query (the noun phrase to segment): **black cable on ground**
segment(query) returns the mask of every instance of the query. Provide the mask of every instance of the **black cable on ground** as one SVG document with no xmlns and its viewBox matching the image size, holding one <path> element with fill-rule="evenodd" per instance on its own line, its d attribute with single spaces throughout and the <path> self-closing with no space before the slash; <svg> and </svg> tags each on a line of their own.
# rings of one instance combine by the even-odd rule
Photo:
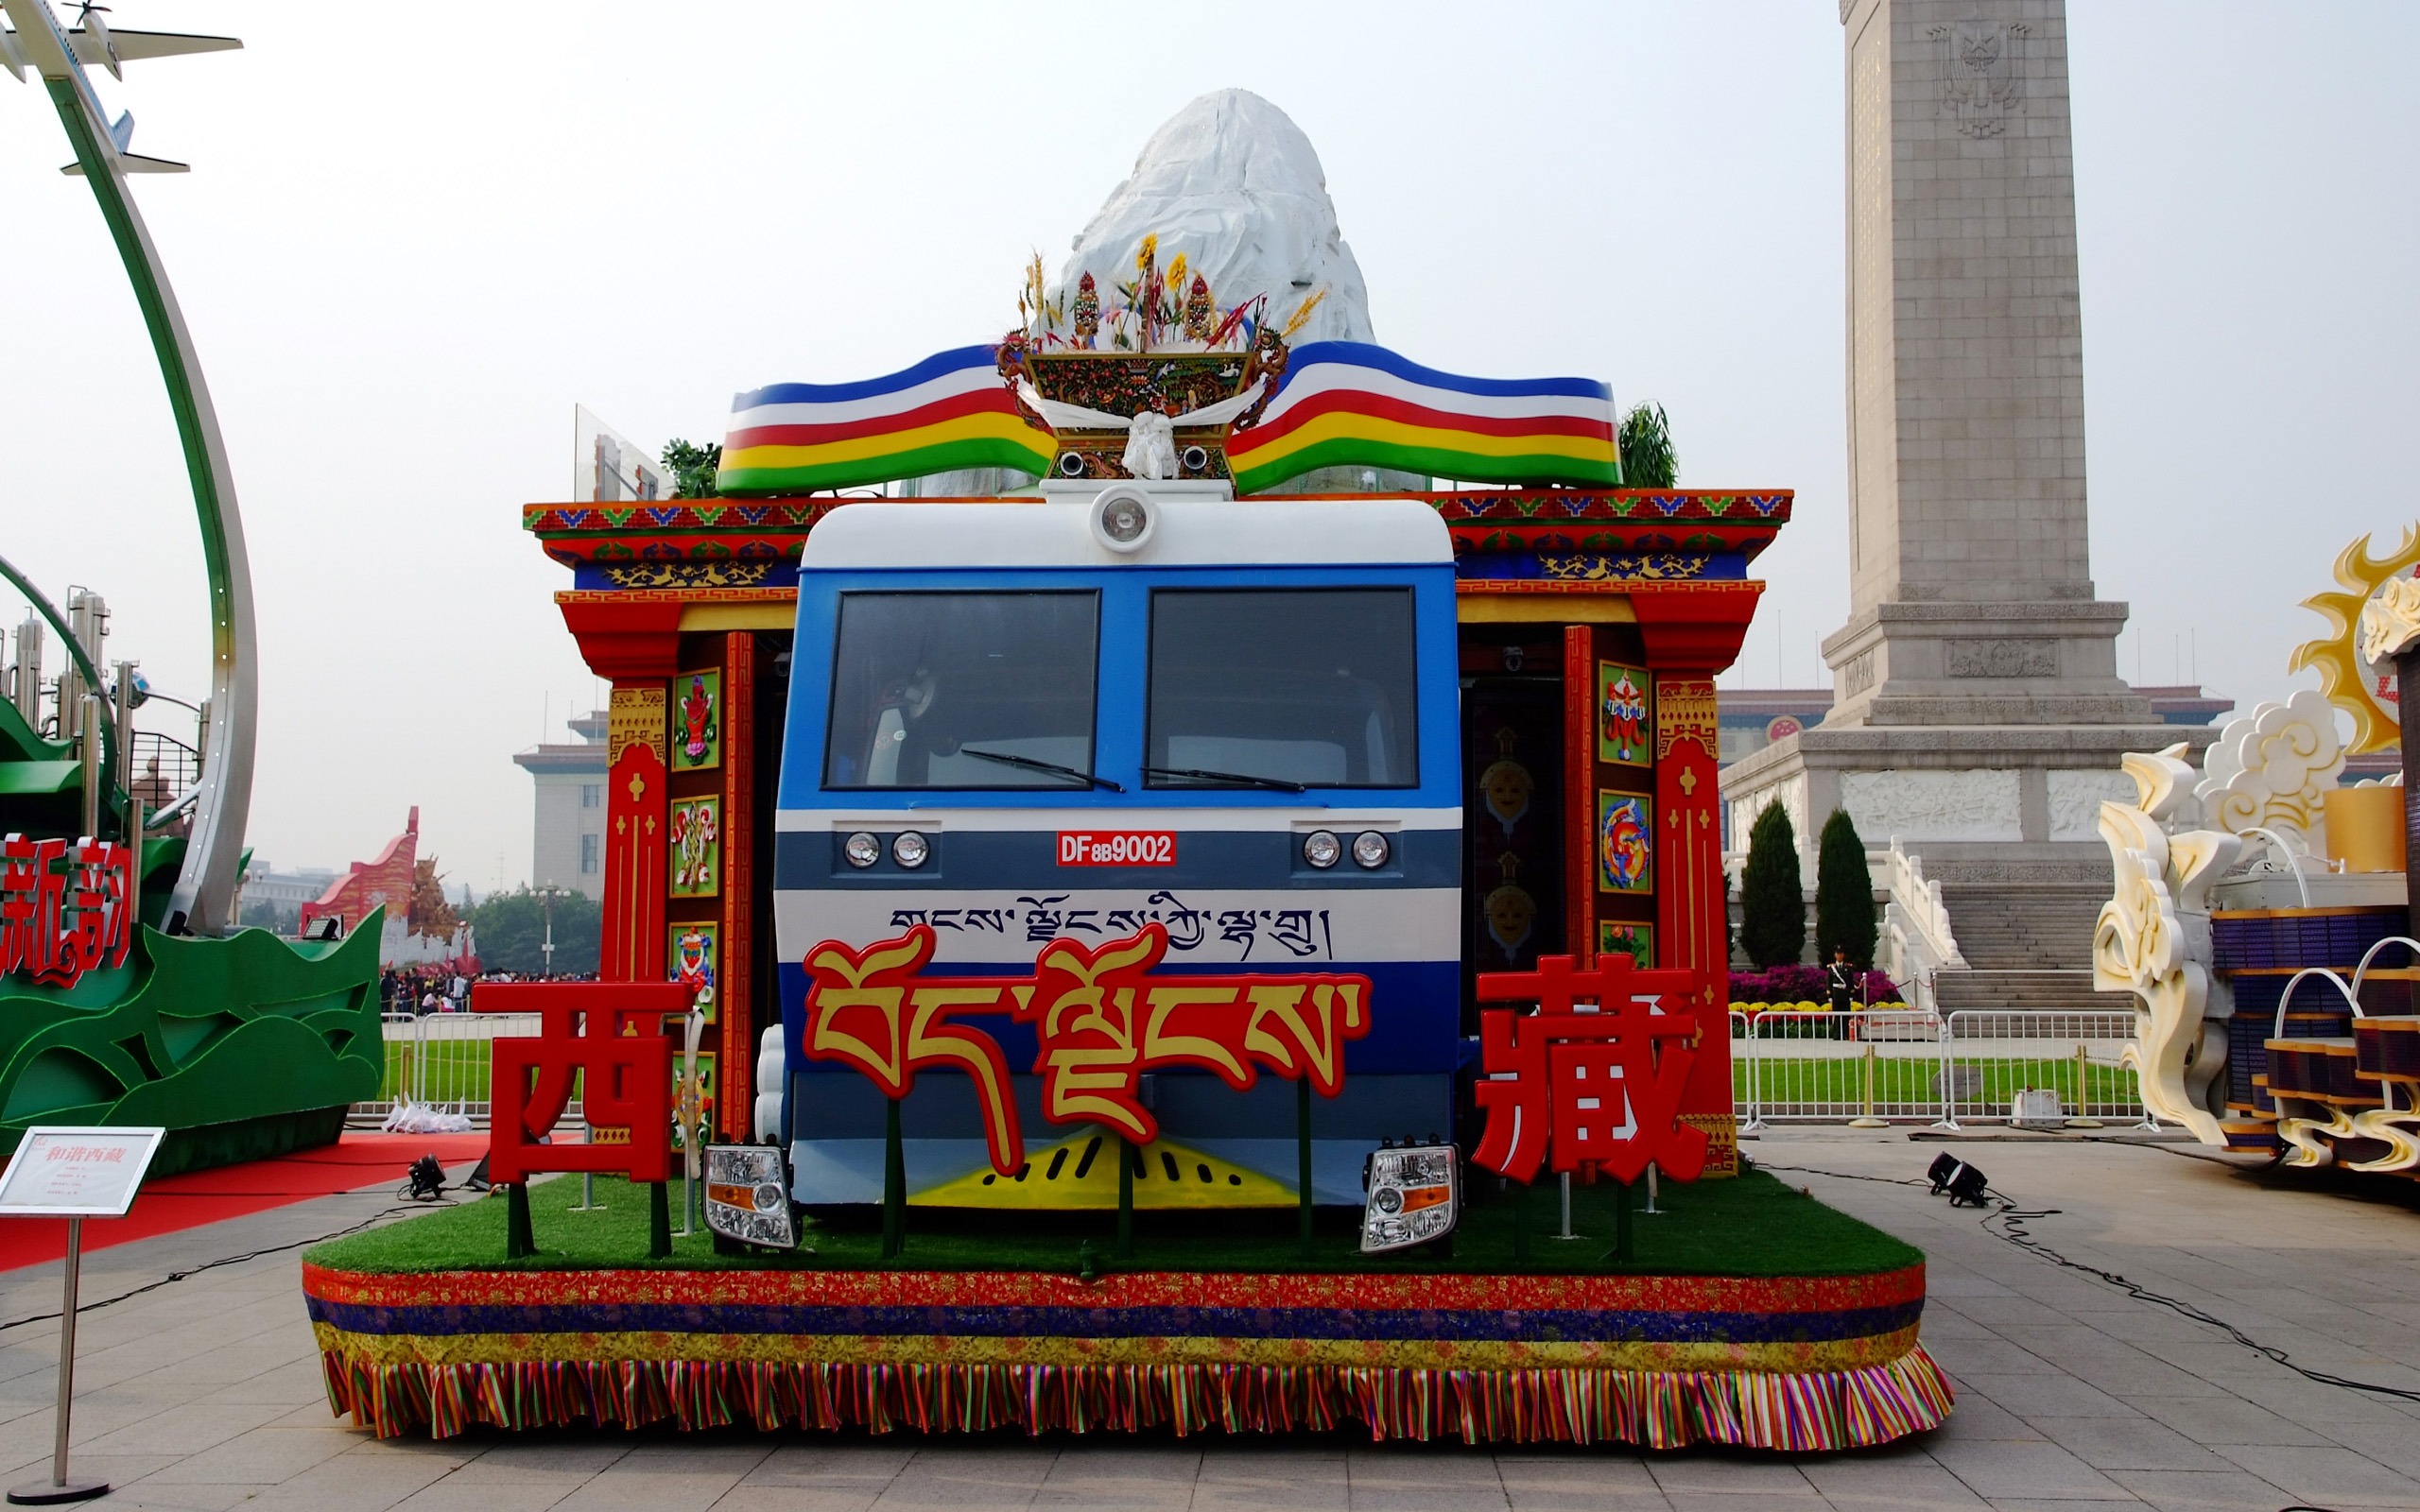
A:
<svg viewBox="0 0 2420 1512">
<path fill-rule="evenodd" d="M 1894 1177 L 1851 1173 L 1843 1173 L 1809 1168 L 1779 1165 L 1760 1160 L 1755 1162 L 1754 1168 L 1768 1171 L 1788 1171 L 1799 1174 L 1809 1174 L 1842 1179 L 1865 1180 L 1874 1183 L 1927 1187 L 1932 1183 L 1923 1178 Z"/>
<path fill-rule="evenodd" d="M 164 1277 L 112 1297 L 80 1304 L 77 1310 L 79 1316 L 140 1296 L 207 1271 L 294 1249 L 315 1246 L 356 1233 L 396 1213 L 424 1210 L 428 1203 L 422 1202 L 389 1208 L 343 1228 L 317 1236 L 226 1257 L 170 1273 Z M 0 1322 L 0 1332 L 35 1323 L 60 1318 L 61 1313 L 56 1310 Z"/>
<path fill-rule="evenodd" d="M 2114 1272 L 2071 1260 L 2032 1237 L 2024 1228 L 2024 1221 L 2061 1214 L 2063 1210 L 2022 1210 L 2004 1194 L 1987 1187 L 1988 1195 L 2000 1204 L 1998 1211 L 1985 1213 L 1979 1221 L 1985 1232 L 2065 1268 L 2090 1275 L 2139 1300 L 2170 1310 L 2190 1320 L 2217 1329 L 2239 1345 L 2314 1383 L 2419 1402 L 2420 1391 L 2357 1381 L 2296 1365 L 2284 1350 L 2256 1341 L 2232 1324 L 2187 1301 L 2154 1292 Z M 1886 1184 L 1926 1186 L 1930 1183 L 1917 1178 L 1898 1178 L 1758 1162 L 1762 1168 Z M 2304 1509 L 2308 1512 L 2323 1512 L 2326 1509 Z"/>
</svg>

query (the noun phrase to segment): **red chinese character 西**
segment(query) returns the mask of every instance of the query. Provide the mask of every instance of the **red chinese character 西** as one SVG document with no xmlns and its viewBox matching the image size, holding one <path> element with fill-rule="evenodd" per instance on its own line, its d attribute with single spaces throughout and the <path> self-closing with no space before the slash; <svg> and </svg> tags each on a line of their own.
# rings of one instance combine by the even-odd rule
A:
<svg viewBox="0 0 2420 1512">
<path fill-rule="evenodd" d="M 618 1172 L 636 1183 L 669 1180 L 672 1055 L 663 1019 L 686 1013 L 691 1005 L 690 989 L 680 984 L 602 983 L 488 983 L 474 988 L 475 1012 L 537 1012 L 541 1032 L 533 1038 L 502 1038 L 493 1040 L 490 1179 L 504 1185 L 541 1172 Z M 628 1143 L 541 1143 L 567 1108 L 577 1075 L 584 1120 L 593 1127 L 628 1128 Z"/>
</svg>

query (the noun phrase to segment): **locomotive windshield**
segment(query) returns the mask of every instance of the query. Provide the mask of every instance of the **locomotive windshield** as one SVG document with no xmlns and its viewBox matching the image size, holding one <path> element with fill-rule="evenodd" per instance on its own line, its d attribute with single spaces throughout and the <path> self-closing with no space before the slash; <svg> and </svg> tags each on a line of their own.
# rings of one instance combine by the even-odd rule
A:
<svg viewBox="0 0 2420 1512">
<path fill-rule="evenodd" d="M 1092 770 L 1098 598 L 1091 592 L 986 593 L 847 593 L 840 596 L 823 784 L 827 788 L 1010 788 L 1071 785 L 1068 774 Z"/>
<path fill-rule="evenodd" d="M 1413 595 L 1407 588 L 1291 590 L 1162 590 L 1152 593 L 1147 782 L 1154 787 L 1416 787 L 1417 783 Z"/>
</svg>

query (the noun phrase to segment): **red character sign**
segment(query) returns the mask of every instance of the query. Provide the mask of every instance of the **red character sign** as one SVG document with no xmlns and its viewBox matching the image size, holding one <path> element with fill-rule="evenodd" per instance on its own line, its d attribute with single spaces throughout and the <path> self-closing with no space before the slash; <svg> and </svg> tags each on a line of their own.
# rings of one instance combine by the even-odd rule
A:
<svg viewBox="0 0 2420 1512">
<path fill-rule="evenodd" d="M 855 1066 L 895 1100 L 907 1095 L 919 1067 L 949 1066 L 967 1071 L 976 1085 L 994 1170 L 1012 1177 L 1025 1160 L 1004 1057 L 990 1034 L 948 1020 L 954 1013 L 1009 1013 L 1037 1028 L 1044 1117 L 1054 1123 L 1097 1122 L 1141 1144 L 1156 1139 L 1158 1125 L 1139 1101 L 1139 1076 L 1154 1067 L 1184 1065 L 1209 1070 L 1237 1091 L 1251 1087 L 1263 1068 L 1288 1079 L 1306 1077 L 1320 1093 L 1333 1097 L 1341 1087 L 1343 1043 L 1369 1033 L 1372 985 L 1366 977 L 1330 974 L 1152 974 L 1167 948 L 1166 930 L 1154 922 L 1134 936 L 1091 948 L 1063 937 L 1044 946 L 1029 978 L 922 977 L 936 939 L 927 924 L 862 950 L 828 940 L 809 951 L 804 1055 Z"/>
<path fill-rule="evenodd" d="M 121 966 L 131 942 L 132 921 L 128 904 L 131 879 L 131 849 L 114 842 L 28 839 L 13 833 L 0 842 L 0 973 L 23 971 L 47 986 L 73 986 L 88 969 Z"/>
<path fill-rule="evenodd" d="M 498 1184 L 519 1182 L 539 1172 L 619 1172 L 637 1183 L 670 1179 L 672 1049 L 662 1021 L 689 1012 L 691 992 L 683 983 L 591 983 L 485 984 L 474 988 L 475 1012 L 538 1012 L 541 1031 L 535 1038 L 500 1038 L 492 1042 L 493 1106 L 489 1175 Z M 579 1073 L 585 1120 L 593 1126 L 628 1128 L 628 1143 L 541 1143 L 566 1108 Z"/>
<path fill-rule="evenodd" d="M 1690 971 L 1639 971 L 1627 956 L 1605 956 L 1592 972 L 1574 971 L 1570 956 L 1545 956 L 1532 973 L 1483 973 L 1478 980 L 1478 997 L 1484 1002 L 1537 1002 L 1539 1012 L 1521 1016 L 1509 1008 L 1485 1008 L 1481 1014 L 1482 1079 L 1475 1094 L 1487 1125 L 1473 1158 L 1477 1163 L 1526 1184 L 1545 1163 L 1560 1174 L 1592 1165 L 1624 1183 L 1639 1178 L 1651 1160 L 1673 1179 L 1694 1180 L 1703 1169 L 1707 1136 L 1678 1118 L 1700 1028 L 1691 1008 L 1700 984 Z"/>
</svg>

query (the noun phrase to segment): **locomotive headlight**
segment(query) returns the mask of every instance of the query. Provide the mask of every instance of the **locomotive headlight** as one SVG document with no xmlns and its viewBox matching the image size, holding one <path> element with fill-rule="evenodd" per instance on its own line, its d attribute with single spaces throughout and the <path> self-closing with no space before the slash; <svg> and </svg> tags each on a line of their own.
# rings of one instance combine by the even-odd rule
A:
<svg viewBox="0 0 2420 1512">
<path fill-rule="evenodd" d="M 870 833 L 858 832 L 849 835 L 843 844 L 844 856 L 850 865 L 858 868 L 872 868 L 879 860 L 881 850 L 879 841 Z"/>
<path fill-rule="evenodd" d="M 1097 541 L 1105 548 L 1124 555 L 1140 549 L 1150 538 L 1156 521 L 1148 493 L 1131 485 L 1117 485 L 1104 490 L 1095 498 L 1090 508 L 1090 527 Z"/>
<path fill-rule="evenodd" d="M 1342 847 L 1338 837 L 1331 832 L 1321 830 L 1307 834 L 1303 843 L 1302 853 L 1305 861 L 1314 868 L 1324 870 L 1335 866 L 1342 854 Z"/>
<path fill-rule="evenodd" d="M 891 850 L 893 858 L 901 868 L 914 869 L 925 864 L 930 853 L 929 842 L 918 832 L 908 831 L 900 833 L 893 840 Z"/>
<path fill-rule="evenodd" d="M 1387 864 L 1391 854 L 1391 846 L 1386 836 L 1377 831 L 1363 831 L 1356 837 L 1351 848 L 1353 858 L 1358 866 L 1366 869 L 1374 869 Z"/>
</svg>

